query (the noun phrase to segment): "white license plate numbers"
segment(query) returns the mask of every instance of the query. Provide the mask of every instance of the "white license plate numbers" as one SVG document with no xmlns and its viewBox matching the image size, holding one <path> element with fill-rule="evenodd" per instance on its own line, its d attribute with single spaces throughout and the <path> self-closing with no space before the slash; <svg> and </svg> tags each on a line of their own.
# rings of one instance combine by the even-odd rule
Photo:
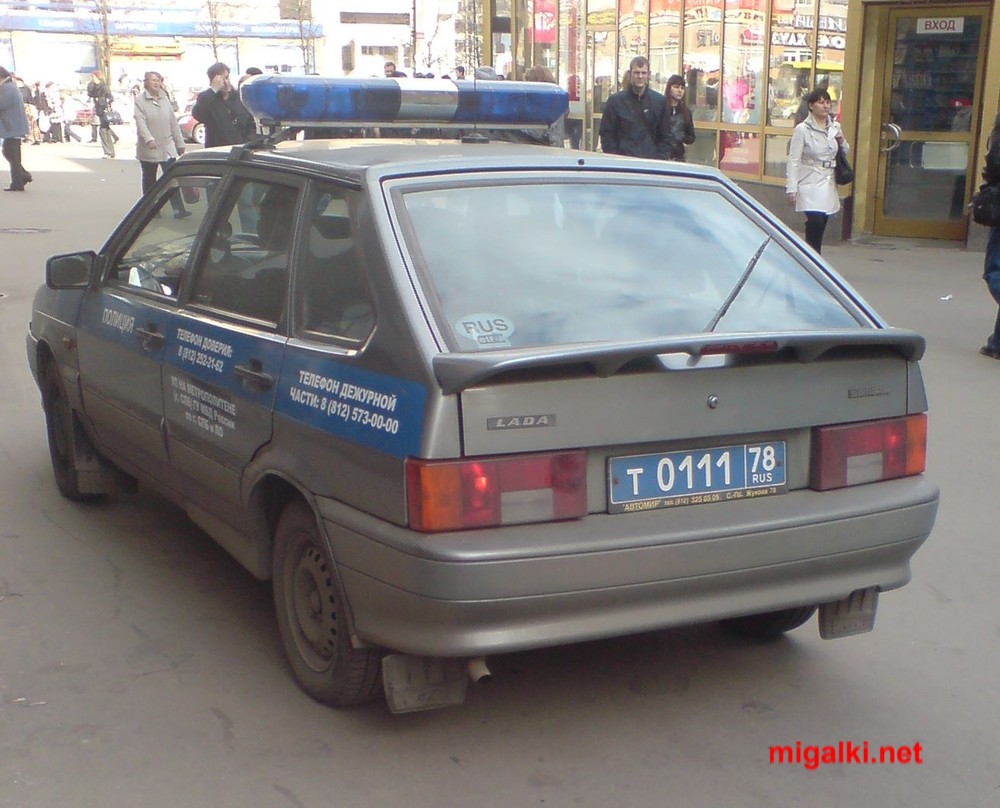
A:
<svg viewBox="0 0 1000 808">
<path fill-rule="evenodd" d="M 609 463 L 609 509 L 612 514 L 679 506 L 739 500 L 785 493 L 786 485 L 785 442 L 777 441 L 684 451 L 610 458 Z"/>
</svg>

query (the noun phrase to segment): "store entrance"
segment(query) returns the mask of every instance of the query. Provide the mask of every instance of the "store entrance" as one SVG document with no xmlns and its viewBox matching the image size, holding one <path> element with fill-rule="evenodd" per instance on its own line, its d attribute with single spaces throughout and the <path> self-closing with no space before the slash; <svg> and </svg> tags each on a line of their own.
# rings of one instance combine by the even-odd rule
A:
<svg viewBox="0 0 1000 808">
<path fill-rule="evenodd" d="M 965 240 L 968 227 L 966 203 L 979 174 L 974 163 L 981 104 L 983 65 L 985 58 L 988 9 L 983 6 L 909 6 L 889 11 L 880 115 L 881 133 L 878 141 L 874 232 L 880 235 L 955 240 Z"/>
</svg>

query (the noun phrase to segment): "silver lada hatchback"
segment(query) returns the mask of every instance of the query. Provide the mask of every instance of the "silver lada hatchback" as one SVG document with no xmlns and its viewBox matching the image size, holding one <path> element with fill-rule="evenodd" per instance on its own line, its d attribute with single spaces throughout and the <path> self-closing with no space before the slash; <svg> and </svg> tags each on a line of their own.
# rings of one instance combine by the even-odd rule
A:
<svg viewBox="0 0 1000 808">
<path fill-rule="evenodd" d="M 924 475 L 928 405 L 918 364 L 925 341 L 912 332 L 891 328 L 816 254 L 724 176 L 712 169 L 501 142 L 512 124 L 500 114 L 481 125 L 468 109 L 499 109 L 539 122 L 535 97 L 550 121 L 565 109 L 565 93 L 546 84 L 421 81 L 417 138 L 290 139 L 285 128 L 246 146 L 187 153 L 123 220 L 101 249 L 52 257 L 35 300 L 27 343 L 28 359 L 41 391 L 56 484 L 72 500 L 106 495 L 139 481 L 171 499 L 255 576 L 271 580 L 280 635 L 295 678 L 313 698 L 344 707 L 385 693 L 393 711 L 460 703 L 469 678 L 486 675 L 485 656 L 716 620 L 744 634 L 777 635 L 805 623 L 818 609 L 822 637 L 847 636 L 872 629 L 878 596 L 909 581 L 909 560 L 933 528 L 939 491 Z M 259 78 L 244 87 L 244 98 L 265 124 L 280 119 L 300 125 L 353 117 L 368 128 L 408 105 L 411 81 Z M 428 139 L 428 94 L 449 98 L 465 137 Z"/>
</svg>

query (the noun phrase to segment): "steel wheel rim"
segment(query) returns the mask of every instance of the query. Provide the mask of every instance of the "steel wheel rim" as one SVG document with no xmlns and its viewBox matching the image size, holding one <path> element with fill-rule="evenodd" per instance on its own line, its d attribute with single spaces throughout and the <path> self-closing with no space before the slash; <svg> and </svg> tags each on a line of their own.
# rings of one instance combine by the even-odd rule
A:
<svg viewBox="0 0 1000 808">
<path fill-rule="evenodd" d="M 302 658 L 313 671 L 321 672 L 329 668 L 335 654 L 337 634 L 337 617 L 334 584 L 330 567 L 320 549 L 312 542 L 302 547 L 289 571 L 286 599 L 295 642 Z"/>
</svg>

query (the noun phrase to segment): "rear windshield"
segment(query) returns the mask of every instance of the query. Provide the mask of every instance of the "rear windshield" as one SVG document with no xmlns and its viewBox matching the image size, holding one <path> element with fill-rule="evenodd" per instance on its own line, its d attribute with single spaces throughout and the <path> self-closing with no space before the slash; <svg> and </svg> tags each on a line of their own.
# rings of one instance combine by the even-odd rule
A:
<svg viewBox="0 0 1000 808">
<path fill-rule="evenodd" d="M 732 333 L 858 328 L 867 326 L 828 281 L 824 282 L 770 236 L 769 232 L 718 191 L 657 184 L 590 182 L 503 184 L 404 189 L 400 194 L 405 237 L 426 294 L 451 350 L 472 351 L 578 343 L 643 340 L 705 332 Z"/>
</svg>

